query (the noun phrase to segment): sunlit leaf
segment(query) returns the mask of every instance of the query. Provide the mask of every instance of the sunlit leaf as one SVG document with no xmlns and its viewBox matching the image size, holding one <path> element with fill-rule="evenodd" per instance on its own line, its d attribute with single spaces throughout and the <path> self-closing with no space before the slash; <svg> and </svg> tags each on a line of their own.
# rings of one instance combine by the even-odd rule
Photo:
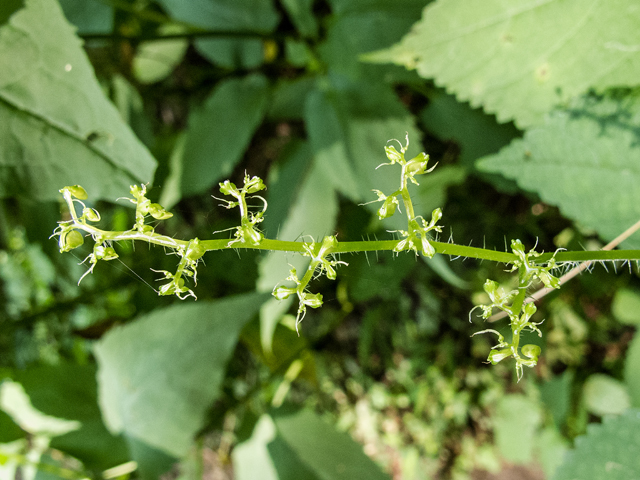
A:
<svg viewBox="0 0 640 480">
<path fill-rule="evenodd" d="M 628 325 L 640 325 L 640 294 L 634 290 L 628 289 L 619 289 L 615 294 L 612 305 L 612 312 L 616 319 L 622 323 Z"/>
<path fill-rule="evenodd" d="M 99 404 L 106 424 L 113 433 L 122 433 L 128 437 L 176 457 L 185 455 L 195 433 L 202 425 L 206 411 L 218 394 L 229 356 L 235 347 L 239 333 L 245 323 L 251 319 L 265 299 L 265 295 L 249 294 L 211 302 L 186 303 L 158 310 L 142 317 L 132 323 L 112 330 L 97 343 L 94 350 L 98 363 Z"/>
<path fill-rule="evenodd" d="M 521 188 L 537 193 L 544 202 L 558 206 L 563 214 L 585 226 L 595 230 L 606 240 L 612 240 L 640 219 L 640 173 L 636 167 L 640 162 L 640 103 L 631 96 L 618 100 L 610 98 L 595 100 L 590 98 L 578 102 L 575 107 L 565 111 L 557 111 L 549 116 L 543 125 L 528 130 L 523 139 L 515 140 L 497 154 L 480 160 L 477 166 L 481 170 L 501 174 L 516 181 Z M 640 248 L 640 238 L 632 237 L 623 243 L 628 248 Z"/>
<path fill-rule="evenodd" d="M 604 2 L 599 0 L 506 0 L 439 0 L 426 7 L 421 21 L 417 23 L 401 42 L 388 50 L 372 55 L 371 60 L 394 62 L 416 70 L 423 78 L 431 78 L 463 101 L 470 101 L 472 106 L 483 106 L 486 111 L 496 114 L 500 122 L 513 120 L 522 127 L 538 124 L 553 107 L 592 88 L 601 91 L 609 87 L 637 85 L 640 74 L 640 31 L 637 27 L 640 13 L 634 0 L 616 0 Z"/>
<path fill-rule="evenodd" d="M 25 9 L 18 11 L 0 30 L 0 197 L 22 195 L 42 200 L 58 199 L 60 186 L 79 184 L 91 192 L 92 198 L 104 198 L 112 200 L 128 190 L 130 184 L 149 182 L 152 178 L 156 162 L 123 122 L 115 108 L 104 96 L 73 28 L 68 24 L 56 2 L 45 0 L 27 0 Z"/>
<path fill-rule="evenodd" d="M 178 64 L 181 60 L 185 53 L 188 45 L 186 38 L 160 39 L 143 42 L 139 45 L 134 58 L 132 67 L 133 73 L 137 80 L 142 83 L 153 83 L 162 80 L 168 76 Z M 184 28 L 170 25 L 165 28 L 162 28 L 158 31 L 163 35 L 178 34 L 184 32 Z"/>
<path fill-rule="evenodd" d="M 589 412 L 599 416 L 615 414 L 620 414 L 630 407 L 630 400 L 624 384 L 613 378 L 607 375 L 601 374 L 594 374 L 589 377 L 585 383 L 583 391 L 583 396 L 586 408 Z"/>
<path fill-rule="evenodd" d="M 516 463 L 526 463 L 531 461 L 534 444 L 535 433 L 541 423 L 542 417 L 539 405 L 523 395 L 509 394 L 500 399 L 493 419 L 495 440 L 497 446 L 501 454 L 506 460 Z"/>
<path fill-rule="evenodd" d="M 126 445 L 122 438 L 115 437 L 107 431 L 102 421 L 97 399 L 96 367 L 92 365 L 77 365 L 69 363 L 62 363 L 55 366 L 42 366 L 28 369 L 19 373 L 17 380 L 21 383 L 35 408 L 48 415 L 80 422 L 80 428 L 53 439 L 51 446 L 72 455 L 84 462 L 88 468 L 104 470 L 129 460 Z"/>
</svg>

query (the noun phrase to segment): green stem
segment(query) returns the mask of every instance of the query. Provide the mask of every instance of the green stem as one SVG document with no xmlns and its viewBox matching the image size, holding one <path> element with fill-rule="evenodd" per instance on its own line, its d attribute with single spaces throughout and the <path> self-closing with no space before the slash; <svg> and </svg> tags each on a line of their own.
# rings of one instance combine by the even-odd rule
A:
<svg viewBox="0 0 640 480">
<path fill-rule="evenodd" d="M 155 233 L 142 233 L 136 230 L 120 231 L 106 231 L 78 221 L 76 216 L 72 213 L 76 221 L 74 226 L 104 241 L 113 241 L 138 240 L 171 248 L 188 247 L 189 241 L 179 240 Z M 465 257 L 504 263 L 511 263 L 518 258 L 512 253 L 449 243 L 430 241 L 437 253 L 445 255 Z M 612 251 L 568 251 L 555 253 L 556 262 L 613 261 L 635 261 L 640 260 L 640 250 L 614 250 Z M 376 240 L 372 241 L 359 241 L 339 242 L 332 252 L 337 253 L 351 253 L 381 251 L 392 251 L 397 244 L 397 240 Z M 304 253 L 305 242 L 298 242 L 278 240 L 265 238 L 257 245 L 243 244 L 241 248 L 248 249 Z M 201 240 L 201 245 L 207 251 L 225 250 L 236 246 L 228 247 L 229 239 Z M 554 253 L 545 253 L 536 258 L 536 263 L 544 263 L 552 257 Z"/>
</svg>

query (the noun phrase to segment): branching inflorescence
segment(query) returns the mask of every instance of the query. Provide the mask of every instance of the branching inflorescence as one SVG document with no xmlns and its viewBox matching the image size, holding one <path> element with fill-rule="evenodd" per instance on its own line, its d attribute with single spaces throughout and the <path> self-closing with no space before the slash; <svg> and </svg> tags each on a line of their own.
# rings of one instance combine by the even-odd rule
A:
<svg viewBox="0 0 640 480">
<path fill-rule="evenodd" d="M 408 161 L 405 157 L 409 142 L 407 137 L 404 147 L 400 143 L 400 152 L 393 146 L 385 146 L 385 152 L 389 162 L 378 166 L 397 165 L 401 167 L 399 189 L 389 195 L 374 189 L 378 197 L 374 202 L 383 202 L 377 213 L 381 220 L 392 216 L 402 205 L 407 218 L 407 230 L 396 230 L 401 239 L 360 242 L 339 242 L 335 236 L 327 236 L 320 242 L 293 242 L 265 238 L 258 227 L 267 209 L 267 200 L 256 194 L 266 188 L 261 178 L 244 175 L 244 185 L 240 188 L 228 180 L 219 184 L 221 193 L 233 197 L 234 201 L 222 200 L 225 208 L 240 208 L 240 225 L 233 228 L 233 238 L 220 240 L 178 240 L 158 233 L 146 220 L 161 221 L 169 218 L 173 215 L 147 198 L 145 186 L 132 186 L 130 192 L 133 197 L 125 199 L 136 205 L 135 222 L 131 229 L 124 231 L 108 231 L 97 228 L 94 224 L 100 221 L 100 214 L 94 209 L 86 206 L 87 192 L 78 185 L 64 188 L 60 190 L 69 209 L 71 219 L 60 222 L 53 235 L 58 237 L 60 252 L 67 252 L 83 245 L 85 236 L 90 235 L 94 241 L 93 251 L 84 259 L 91 265 L 80 280 L 93 271 L 100 260 L 109 261 L 119 257 L 113 246 L 115 242 L 139 240 L 162 246 L 180 258 L 175 274 L 165 270 L 158 271 L 167 282 L 157 289 L 158 295 L 175 295 L 179 298 L 196 297 L 193 291 L 185 285 L 185 279 L 196 285 L 198 265 L 206 251 L 240 248 L 296 252 L 311 259 L 302 278 L 292 266 L 286 280 L 290 286 L 277 285 L 272 292 L 275 298 L 282 300 L 295 294 L 298 300 L 296 331 L 308 308 L 319 308 L 323 302 L 322 294 L 309 291 L 309 282 L 322 275 L 332 280 L 337 279 L 336 267 L 347 264 L 334 258 L 335 254 L 380 250 L 396 252 L 412 251 L 430 258 L 437 253 L 498 261 L 510 264 L 512 272 L 518 271 L 518 288 L 505 292 L 493 280 L 487 280 L 483 287 L 492 302 L 488 305 L 478 306 L 484 319 L 490 318 L 494 307 L 504 312 L 509 316 L 512 334 L 510 343 L 497 330 L 487 329 L 476 333 L 496 333 L 499 342 L 489 352 L 488 362 L 495 364 L 512 356 L 515 361 L 518 380 L 523 376 L 523 366 L 532 367 L 537 364 L 540 347 L 530 344 L 519 347 L 520 335 L 524 330 L 541 334 L 538 324 L 530 320 L 537 308 L 532 304 L 526 302 L 527 290 L 537 278 L 548 288 L 559 288 L 560 282 L 550 273 L 556 266 L 556 258 L 562 257 L 562 261 L 581 260 L 635 260 L 640 259 L 639 251 L 592 252 L 589 258 L 583 258 L 586 252 L 567 252 L 550 254 L 539 254 L 532 250 L 526 254 L 521 240 L 512 240 L 512 253 L 496 251 L 438 242 L 431 238 L 431 232 L 440 232 L 442 227 L 436 224 L 442 217 L 442 210 L 436 207 L 428 222 L 421 216 L 415 214 L 408 187 L 409 182 L 418 185 L 417 176 L 431 172 L 435 167 L 428 168 L 429 156 L 423 152 Z M 257 207 L 246 202 L 250 199 L 256 199 L 260 202 Z"/>
<path fill-rule="evenodd" d="M 518 271 L 518 287 L 508 292 L 501 291 L 497 282 L 487 279 L 483 287 L 491 300 L 491 304 L 478 306 L 482 311 L 482 318 L 487 319 L 492 315 L 493 307 L 505 312 L 509 317 L 512 334 L 511 342 L 506 342 L 503 335 L 494 329 L 487 329 L 473 334 L 494 333 L 498 336 L 498 344 L 493 346 L 487 360 L 494 365 L 507 358 L 512 357 L 516 360 L 516 368 L 518 380 L 522 379 L 523 371 L 523 366 L 534 367 L 542 350 L 537 346 L 530 343 L 519 348 L 520 334 L 526 330 L 537 333 L 541 338 L 542 334 L 538 327 L 542 322 L 536 323 L 529 321 L 537 309 L 533 303 L 525 303 L 527 290 L 537 278 L 548 288 L 561 288 L 558 279 L 549 272 L 556 267 L 555 256 L 548 260 L 545 265 L 539 265 L 535 263 L 535 258 L 541 255 L 533 250 L 526 254 L 524 246 L 520 240 L 512 240 L 511 245 L 512 251 L 519 258 L 513 262 L 510 272 Z"/>
</svg>

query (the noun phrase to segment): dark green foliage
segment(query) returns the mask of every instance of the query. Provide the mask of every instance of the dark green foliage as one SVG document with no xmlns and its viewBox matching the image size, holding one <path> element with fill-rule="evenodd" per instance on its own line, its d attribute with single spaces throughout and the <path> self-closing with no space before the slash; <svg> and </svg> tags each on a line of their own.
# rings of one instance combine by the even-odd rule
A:
<svg viewBox="0 0 640 480">
<path fill-rule="evenodd" d="M 219 186 L 226 178 L 242 190 L 244 177 L 265 179 L 268 208 L 261 224 L 263 203 L 247 194 L 246 237 L 311 242 L 336 234 L 337 242 L 403 239 L 398 229 L 407 229 L 405 203 L 393 200 L 400 178 L 386 158 L 384 147 L 401 148 L 409 135 L 408 160 L 425 150 L 435 171 L 408 186 L 416 215 L 429 220 L 435 208 L 444 210 L 436 240 L 505 251 L 515 238 L 538 251 L 597 249 L 638 220 L 637 158 L 640 151 L 637 91 L 640 66 L 637 4 L 632 0 L 593 3 L 591 11 L 580 1 L 523 2 L 442 0 L 158 0 L 154 2 L 29 0 L 0 1 L 0 477 L 16 478 L 35 465 L 38 478 L 101 478 L 103 470 L 119 466 L 123 478 L 194 480 L 219 473 L 247 479 L 474 478 L 499 472 L 505 459 L 555 478 L 637 478 L 638 412 L 640 404 L 640 338 L 636 335 L 639 288 L 635 265 L 598 266 L 540 302 L 534 318 L 544 337 L 522 334 L 529 354 L 543 349 L 537 363 L 518 384 L 511 359 L 485 366 L 495 338 L 471 335 L 489 327 L 509 339 L 510 328 L 468 316 L 473 305 L 488 304 L 487 277 L 508 291 L 517 287 L 502 265 L 438 256 L 423 261 L 411 252 L 372 252 L 311 258 L 291 253 L 245 250 L 252 242 L 239 240 L 237 205 L 226 211 L 232 188 Z M 145 185 L 143 229 L 177 240 L 235 240 L 234 251 L 183 254 L 199 264 L 197 281 L 185 274 L 185 288 L 198 294 L 198 302 L 159 296 L 158 271 L 174 272 L 179 258 L 159 246 L 127 242 L 100 245 L 112 260 L 97 262 L 94 273 L 77 282 L 90 265 L 94 239 L 76 232 L 62 238 L 63 256 L 51 234 L 60 219 L 69 220 L 58 191 L 68 185 L 82 185 L 89 196 L 77 210 L 100 211 L 100 229 L 126 231 L 137 221 L 129 202 L 117 202 L 134 185 Z M 294 267 L 301 278 L 312 259 L 336 280 L 314 276 L 299 337 L 295 330 L 297 308 L 269 297 Z M 24 419 L 25 404 L 2 399 L 19 383 L 35 409 L 74 427 L 64 433 L 48 431 L 50 419 Z M 373 188 L 389 196 L 376 204 Z M 624 244 L 638 246 L 637 234 Z"/>
</svg>

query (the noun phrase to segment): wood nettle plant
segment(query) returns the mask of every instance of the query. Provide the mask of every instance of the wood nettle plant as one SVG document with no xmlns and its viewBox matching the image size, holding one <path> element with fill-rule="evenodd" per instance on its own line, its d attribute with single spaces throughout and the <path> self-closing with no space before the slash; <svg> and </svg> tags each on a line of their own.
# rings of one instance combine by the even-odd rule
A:
<svg viewBox="0 0 640 480">
<path fill-rule="evenodd" d="M 261 178 L 245 174 L 241 188 L 228 180 L 220 183 L 220 192 L 234 200 L 221 200 L 225 209 L 240 208 L 240 225 L 233 228 L 233 239 L 179 240 L 155 232 L 147 219 L 164 220 L 173 215 L 147 198 L 145 185 L 132 186 L 128 200 L 136 206 L 135 223 L 129 231 L 107 231 L 93 225 L 100 220 L 100 213 L 81 202 L 89 197 L 87 192 L 79 185 L 65 187 L 60 190 L 69 209 L 71 220 L 61 221 L 52 236 L 58 236 L 60 252 L 67 252 L 83 245 L 85 236 L 91 236 L 94 242 L 93 251 L 84 259 L 90 266 L 80 280 L 93 271 L 99 260 L 109 261 L 119 257 L 113 247 L 114 242 L 138 240 L 162 246 L 171 251 L 180 258 L 175 273 L 164 270 L 155 270 L 166 282 L 156 290 L 159 295 L 175 295 L 182 300 L 197 296 L 188 284 L 197 285 L 197 267 L 206 252 L 240 248 L 298 253 L 311 259 L 305 272 L 301 275 L 292 267 L 284 285 L 276 285 L 271 294 L 280 301 L 294 295 L 298 298 L 296 331 L 308 308 L 318 308 L 324 303 L 321 293 L 312 293 L 309 288 L 311 281 L 323 275 L 332 280 L 337 278 L 337 267 L 347 263 L 336 259 L 337 254 L 376 251 L 391 251 L 398 255 L 407 251 L 430 258 L 437 254 L 489 260 L 510 265 L 509 272 L 517 272 L 517 288 L 505 292 L 495 281 L 487 279 L 483 287 L 492 303 L 475 307 L 469 315 L 471 322 L 473 310 L 480 308 L 482 319 L 489 319 L 496 308 L 509 318 L 511 333 L 510 341 L 495 329 L 484 329 L 473 334 L 495 333 L 499 341 L 488 354 L 488 362 L 494 365 L 508 358 L 514 358 L 518 381 L 523 377 L 523 367 L 535 367 L 541 352 L 540 347 L 532 344 L 520 345 L 522 331 L 536 332 L 541 337 L 540 322 L 531 321 L 536 309 L 529 296 L 531 287 L 537 282 L 550 289 L 560 289 L 561 282 L 552 272 L 564 265 L 582 262 L 640 260 L 640 250 L 600 251 L 557 251 L 553 253 L 540 253 L 532 249 L 527 252 L 522 242 L 515 238 L 511 243 L 511 253 L 435 241 L 432 234 L 441 232 L 442 209 L 436 207 L 428 221 L 415 213 L 409 189 L 409 182 L 418 185 L 416 177 L 431 172 L 435 167 L 428 168 L 429 156 L 424 152 L 411 159 L 404 158 L 409 144 L 408 134 L 404 145 L 397 141 L 399 150 L 390 144 L 384 147 L 388 162 L 377 167 L 399 165 L 399 189 L 389 194 L 374 189 L 378 199 L 371 201 L 383 203 L 377 211 L 380 220 L 393 216 L 397 210 L 407 216 L 407 229 L 393 231 L 398 238 L 394 240 L 338 241 L 337 236 L 326 236 L 320 241 L 288 241 L 266 238 L 258 227 L 267 209 L 267 201 L 257 193 L 267 188 Z M 249 204 L 248 200 L 257 200 L 258 204 Z"/>
</svg>

